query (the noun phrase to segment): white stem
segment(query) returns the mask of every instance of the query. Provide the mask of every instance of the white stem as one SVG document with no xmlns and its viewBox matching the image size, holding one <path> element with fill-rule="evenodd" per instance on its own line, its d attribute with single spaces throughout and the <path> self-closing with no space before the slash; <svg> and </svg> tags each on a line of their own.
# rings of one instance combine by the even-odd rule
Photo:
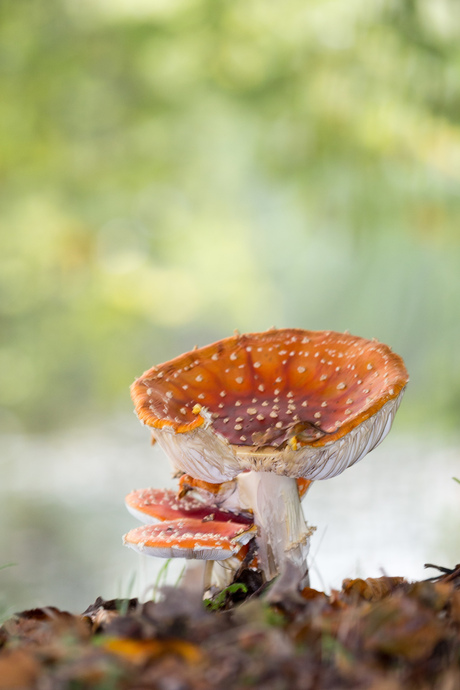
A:
<svg viewBox="0 0 460 690">
<path fill-rule="evenodd" d="M 204 561 L 203 586 L 203 590 L 205 597 L 207 593 L 211 588 L 213 570 L 215 562 L 211 560 L 206 560 Z"/>
<path fill-rule="evenodd" d="M 308 577 L 307 556 L 309 548 L 309 537 L 311 532 L 305 522 L 300 502 L 296 480 L 293 478 L 277 475 L 271 472 L 261 472 L 251 471 L 239 475 L 238 480 L 241 505 L 252 509 L 254 513 L 254 520 L 259 532 L 257 539 L 259 565 L 267 580 L 271 580 L 282 571 L 287 561 L 294 563 L 301 570 L 303 577 Z"/>
</svg>

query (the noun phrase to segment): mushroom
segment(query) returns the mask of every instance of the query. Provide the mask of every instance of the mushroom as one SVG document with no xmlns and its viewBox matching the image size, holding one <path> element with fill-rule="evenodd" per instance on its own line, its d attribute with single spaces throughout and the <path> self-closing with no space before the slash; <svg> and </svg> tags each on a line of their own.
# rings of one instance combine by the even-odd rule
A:
<svg viewBox="0 0 460 690">
<path fill-rule="evenodd" d="M 161 521 L 181 521 L 183 527 L 188 525 L 189 531 L 193 531 L 194 520 L 213 523 L 230 522 L 246 525 L 251 535 L 251 539 L 255 537 L 254 530 L 249 530 L 254 523 L 253 514 L 249 511 L 244 512 L 240 505 L 241 501 L 237 484 L 238 478 L 222 484 L 212 484 L 195 479 L 188 475 L 182 475 L 179 480 L 180 488 L 179 493 L 169 489 L 159 489 L 151 488 L 133 491 L 125 497 L 125 503 L 129 512 L 140 521 L 147 524 L 155 524 Z M 233 581 L 233 576 L 240 567 L 248 549 L 242 548 L 237 552 L 220 562 L 210 563 L 206 570 L 205 582 L 209 589 L 213 584 L 220 589 Z M 148 553 L 155 555 L 154 548 L 163 548 L 161 533 L 157 530 L 148 535 Z M 304 496 L 312 482 L 304 479 L 296 479 L 300 498 Z M 124 543 L 142 552 L 145 545 L 141 548 L 137 539 L 133 544 L 129 533 L 124 538 Z M 258 563 L 257 556 L 253 557 L 248 567 L 257 569 Z M 197 550 L 192 552 L 194 558 L 199 558 Z M 171 557 L 171 552 L 167 552 L 167 557 Z M 214 532 L 212 524 L 209 531 Z M 159 538 L 162 543 L 157 543 Z M 249 539 L 245 544 L 249 544 Z"/>
<path fill-rule="evenodd" d="M 310 532 L 302 513 L 296 479 L 318 480 L 334 477 L 361 459 L 381 442 L 389 431 L 408 380 L 403 361 L 384 344 L 343 333 L 294 329 L 272 329 L 267 332 L 233 336 L 187 353 L 147 371 L 132 384 L 131 393 L 139 419 L 151 428 L 156 441 L 166 452 L 175 468 L 205 482 L 219 484 L 238 478 L 240 508 L 252 510 L 257 528 L 258 561 L 267 581 L 277 575 L 289 560 L 307 573 L 306 559 Z"/>
<path fill-rule="evenodd" d="M 254 525 L 244 525 L 230 521 L 224 522 L 205 521 L 195 518 L 167 521 L 156 524 L 143 525 L 128 532 L 124 537 L 124 544 L 149 555 L 167 558 L 175 557 L 192 558 L 216 561 L 227 559 L 238 553 L 242 547 L 252 539 L 256 530 Z"/>
<path fill-rule="evenodd" d="M 125 497 L 126 506 L 130 513 L 143 522 L 153 524 L 160 521 L 173 520 L 196 519 L 204 521 L 235 522 L 248 525 L 253 524 L 253 517 L 234 510 L 222 509 L 212 503 L 205 503 L 189 493 L 179 498 L 176 491 L 150 488 L 133 491 Z"/>
<path fill-rule="evenodd" d="M 129 512 L 146 525 L 156 525 L 155 529 L 136 528 L 123 537 L 124 544 L 139 552 L 149 555 L 170 558 L 178 555 L 185 558 L 202 559 L 206 561 L 204 573 L 204 592 L 210 591 L 213 586 L 220 590 L 233 581 L 234 576 L 249 552 L 249 543 L 254 539 L 256 530 L 252 515 L 225 508 L 221 508 L 213 503 L 204 502 L 201 497 L 196 498 L 194 488 L 189 485 L 185 495 L 181 496 L 172 490 L 156 489 L 152 488 L 133 491 L 126 497 L 125 502 Z M 248 568 L 257 569 L 257 558 L 248 561 Z M 162 522 L 163 528 L 158 528 L 158 522 Z M 185 534 L 189 540 L 187 544 L 184 540 Z M 214 548 L 203 548 L 210 545 Z"/>
</svg>

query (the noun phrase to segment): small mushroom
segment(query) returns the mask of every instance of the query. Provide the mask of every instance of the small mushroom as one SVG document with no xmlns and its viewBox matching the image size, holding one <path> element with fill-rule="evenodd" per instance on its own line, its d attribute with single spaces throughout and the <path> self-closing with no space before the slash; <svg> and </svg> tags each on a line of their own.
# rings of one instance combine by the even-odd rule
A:
<svg viewBox="0 0 460 690">
<path fill-rule="evenodd" d="M 258 530 L 257 542 L 259 562 L 267 580 L 272 579 L 290 559 L 305 571 L 310 529 L 306 526 L 301 508 L 296 479 L 318 480 L 334 477 L 361 459 L 384 439 L 391 426 L 408 380 L 403 361 L 384 344 L 343 333 L 294 329 L 270 330 L 266 332 L 234 336 L 185 354 L 145 372 L 130 388 L 140 421 L 150 426 L 157 441 L 170 458 L 175 468 L 205 482 L 219 484 L 237 478 L 241 509 L 252 509 Z"/>
<path fill-rule="evenodd" d="M 214 587 L 221 589 L 231 583 L 236 572 L 239 568 L 248 551 L 248 546 L 255 536 L 255 529 L 253 525 L 253 517 L 250 513 L 242 514 L 239 509 L 220 508 L 214 501 L 215 496 L 204 490 L 203 485 L 218 492 L 219 485 L 210 485 L 188 477 L 186 493 L 153 488 L 133 491 L 126 497 L 125 502 L 129 512 L 142 522 L 148 524 L 157 524 L 161 521 L 171 528 L 175 525 L 194 533 L 196 520 L 209 524 L 209 533 L 214 534 L 224 529 L 222 523 L 238 524 L 248 533 L 243 546 L 239 546 L 238 539 L 232 546 L 232 553 L 223 560 L 210 559 L 209 551 L 199 548 L 203 538 L 202 534 L 197 536 L 195 549 L 187 552 L 190 558 L 204 558 L 206 562 L 204 585 L 205 592 Z M 164 532 L 159 530 L 148 533 L 148 550 L 139 546 L 137 531 L 124 536 L 124 543 L 147 555 L 171 557 L 173 553 L 164 547 Z M 234 484 L 232 492 L 237 494 L 236 479 L 226 484 Z M 257 568 L 257 561 L 255 557 L 249 568 Z M 191 483 L 199 485 L 199 489 L 192 487 Z M 203 502 L 203 494 L 207 500 Z"/>
<path fill-rule="evenodd" d="M 188 518 L 181 520 L 166 521 L 158 524 L 143 525 L 128 532 L 124 537 L 124 544 L 140 552 L 154 556 L 166 558 L 177 557 L 219 561 L 227 559 L 237 554 L 254 536 L 256 529 L 254 525 L 242 525 L 242 523 L 205 521 L 193 518 Z"/>
<path fill-rule="evenodd" d="M 177 498 L 177 493 L 172 490 L 155 489 L 154 488 L 132 491 L 125 499 L 126 507 L 132 515 L 141 521 L 148 524 L 154 524 L 160 521 L 182 520 L 195 519 L 203 521 L 228 522 L 233 522 L 245 525 L 250 525 L 254 522 L 252 516 L 244 515 L 240 513 L 222 509 L 215 505 L 205 503 L 188 494 L 181 498 Z"/>
</svg>

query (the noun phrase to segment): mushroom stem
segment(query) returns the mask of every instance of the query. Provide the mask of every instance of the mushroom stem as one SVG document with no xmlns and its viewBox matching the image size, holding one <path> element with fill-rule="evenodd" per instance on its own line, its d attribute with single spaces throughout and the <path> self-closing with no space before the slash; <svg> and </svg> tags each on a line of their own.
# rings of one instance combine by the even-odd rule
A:
<svg viewBox="0 0 460 690">
<path fill-rule="evenodd" d="M 277 576 L 283 569 L 287 561 L 294 563 L 301 571 L 305 580 L 308 576 L 307 557 L 309 549 L 309 538 L 312 530 L 306 525 L 301 506 L 296 479 L 267 472 L 252 471 L 238 475 L 241 503 L 250 506 L 254 513 L 254 521 L 258 529 L 257 541 L 259 566 L 268 582 Z"/>
</svg>

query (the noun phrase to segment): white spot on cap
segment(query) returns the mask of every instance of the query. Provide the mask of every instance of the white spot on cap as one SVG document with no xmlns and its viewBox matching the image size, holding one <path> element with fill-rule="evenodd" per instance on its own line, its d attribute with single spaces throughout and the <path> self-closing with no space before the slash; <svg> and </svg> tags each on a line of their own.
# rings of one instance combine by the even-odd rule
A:
<svg viewBox="0 0 460 690">
<path fill-rule="evenodd" d="M 316 412 L 314 415 L 314 417 L 318 419 L 321 418 L 321 414 L 320 412 Z"/>
<path fill-rule="evenodd" d="M 367 369 L 370 370 L 374 369 L 373 368 L 373 365 L 370 363 L 367 364 Z"/>
<path fill-rule="evenodd" d="M 345 389 L 346 388 L 346 384 L 343 382 L 339 382 L 341 383 L 337 384 L 336 388 L 339 390 Z"/>
<path fill-rule="evenodd" d="M 273 410 L 274 411 L 271 411 L 269 416 L 272 418 L 278 418 L 278 416 L 279 416 L 277 412 Z"/>
<path fill-rule="evenodd" d="M 153 393 L 153 389 L 152 388 L 148 388 L 146 392 L 148 394 L 146 395 L 151 395 Z"/>
<path fill-rule="evenodd" d="M 257 361 L 256 362 L 255 361 L 253 365 L 254 367 L 255 368 L 259 368 L 261 365 L 261 363 Z"/>
<path fill-rule="evenodd" d="M 244 421 L 242 417 L 237 417 L 235 421 L 238 423 Z"/>
<path fill-rule="evenodd" d="M 327 375 L 323 374 L 322 376 L 321 374 L 320 381 L 323 381 L 327 379 Z"/>
<path fill-rule="evenodd" d="M 261 384 L 258 386 L 258 390 L 262 392 L 266 391 L 265 390 L 265 388 L 263 384 Z"/>
<path fill-rule="evenodd" d="M 352 410 L 348 408 L 348 409 L 345 410 L 345 414 L 348 415 L 352 414 Z"/>
<path fill-rule="evenodd" d="M 181 413 L 185 415 L 187 411 L 188 410 L 184 407 L 181 407 L 180 410 Z"/>
<path fill-rule="evenodd" d="M 304 401 L 300 404 L 304 407 L 307 407 L 308 403 L 307 401 Z"/>
<path fill-rule="evenodd" d="M 259 414 L 258 413 L 257 418 L 259 421 L 263 421 L 265 418 L 265 416 L 261 414 Z"/>
<path fill-rule="evenodd" d="M 322 402 L 321 405 L 321 407 L 327 407 L 327 402 Z"/>
<path fill-rule="evenodd" d="M 214 353 L 211 357 L 212 360 L 217 361 L 218 359 L 218 354 L 216 353 Z"/>
<path fill-rule="evenodd" d="M 276 423 L 275 426 L 277 428 L 282 428 L 283 425 L 281 421 L 280 421 Z"/>
<path fill-rule="evenodd" d="M 226 391 L 221 391 L 219 395 L 221 396 L 219 397 L 225 397 L 226 395 Z"/>
<path fill-rule="evenodd" d="M 203 376 L 199 374 L 199 375 L 196 376 L 195 379 L 197 382 L 201 382 L 203 380 Z"/>
<path fill-rule="evenodd" d="M 243 435 L 241 437 L 240 435 L 240 440 L 242 441 L 246 441 L 247 439 L 247 437 Z"/>
<path fill-rule="evenodd" d="M 206 396 L 202 393 L 198 394 L 198 399 L 204 399 L 205 397 Z"/>
<path fill-rule="evenodd" d="M 236 353 L 232 352 L 230 355 L 230 359 L 234 361 L 235 359 L 236 361 L 237 357 Z"/>
<path fill-rule="evenodd" d="M 243 377 L 238 377 L 235 379 L 238 384 L 242 384 L 244 380 Z"/>
<path fill-rule="evenodd" d="M 248 414 L 251 415 L 255 415 L 257 412 L 257 408 L 256 408 L 251 407 L 247 409 Z"/>
<path fill-rule="evenodd" d="M 167 391 L 166 393 L 166 397 L 168 398 L 172 398 L 173 397 L 173 393 L 171 391 Z"/>
<path fill-rule="evenodd" d="M 243 429 L 241 428 L 243 428 L 241 424 L 235 424 L 234 429 L 238 431 Z"/>
<path fill-rule="evenodd" d="M 297 371 L 300 373 L 304 373 L 305 371 L 305 367 L 299 366 L 298 368 L 297 366 Z"/>
<path fill-rule="evenodd" d="M 242 405 L 242 402 L 240 400 L 236 400 L 238 401 L 235 401 L 235 406 L 238 407 Z"/>
</svg>

